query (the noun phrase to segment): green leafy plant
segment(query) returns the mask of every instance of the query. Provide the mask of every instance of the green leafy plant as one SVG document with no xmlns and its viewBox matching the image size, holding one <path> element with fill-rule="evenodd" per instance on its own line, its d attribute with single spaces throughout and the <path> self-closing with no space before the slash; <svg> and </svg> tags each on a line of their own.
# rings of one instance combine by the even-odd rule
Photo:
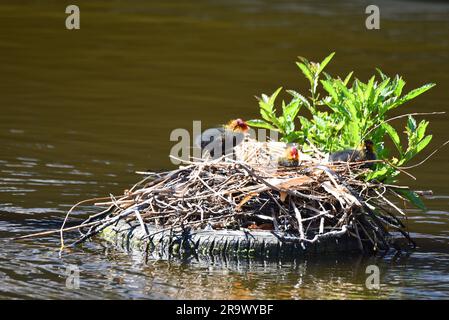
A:
<svg viewBox="0 0 449 320">
<path fill-rule="evenodd" d="M 279 88 L 270 96 L 262 95 L 259 99 L 260 112 L 262 119 L 249 120 L 249 124 L 254 127 L 276 130 L 281 134 L 281 140 L 287 142 L 295 142 L 299 144 L 312 143 L 328 153 L 348 148 L 359 148 L 365 139 L 370 139 L 374 142 L 375 150 L 379 159 L 386 160 L 377 164 L 373 171 L 367 173 L 365 179 L 369 181 L 374 180 L 391 183 L 400 172 L 397 167 L 405 164 L 422 151 L 432 139 L 432 135 L 426 135 L 426 130 L 429 123 L 424 120 L 418 124 L 412 116 L 408 116 L 405 128 L 405 139 L 401 140 L 400 135 L 390 123 L 388 116 L 390 112 L 432 88 L 435 84 L 426 84 L 403 95 L 405 81 L 398 75 L 390 78 L 377 68 L 378 75 L 373 75 L 366 83 L 356 78 L 352 80 L 353 71 L 343 78 L 330 76 L 324 70 L 333 57 L 334 52 L 318 63 L 311 62 L 304 58 L 300 57 L 297 66 L 309 82 L 308 98 L 293 89 L 285 91 L 292 97 L 289 103 L 282 101 L 282 114 L 277 116 L 276 100 L 283 88 Z M 397 150 L 397 157 L 390 157 L 390 152 L 385 145 L 386 136 L 390 138 Z M 413 194 L 405 194 L 413 203 L 418 204 L 417 196 Z M 303 106 L 309 114 L 299 114 Z"/>
<path fill-rule="evenodd" d="M 295 131 L 295 119 L 302 106 L 299 100 L 293 98 L 286 106 L 285 101 L 282 101 L 282 114 L 277 117 L 277 110 L 274 104 L 276 99 L 283 87 L 279 87 L 270 97 L 264 94 L 258 99 L 259 101 L 260 112 L 262 120 L 257 119 L 248 121 L 248 125 L 252 126 L 277 131 L 281 134 L 283 141 L 289 141 L 294 140 L 293 135 Z"/>
</svg>

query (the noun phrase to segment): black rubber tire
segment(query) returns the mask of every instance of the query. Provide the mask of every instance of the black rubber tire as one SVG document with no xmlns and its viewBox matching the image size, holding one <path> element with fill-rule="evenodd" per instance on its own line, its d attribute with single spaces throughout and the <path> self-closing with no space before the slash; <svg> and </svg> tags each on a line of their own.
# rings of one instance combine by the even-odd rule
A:
<svg viewBox="0 0 449 320">
<path fill-rule="evenodd" d="M 101 233 L 101 237 L 127 251 L 136 250 L 150 253 L 156 253 L 162 256 L 173 255 L 220 255 L 261 258 L 296 257 L 301 256 L 360 252 L 359 244 L 356 239 L 346 235 L 336 238 L 326 238 L 314 243 L 302 242 L 294 235 L 269 231 L 231 230 L 198 230 L 181 233 L 172 233 L 168 230 L 157 229 L 152 225 L 146 224 L 149 237 L 139 224 L 121 221 L 115 225 L 108 227 Z"/>
</svg>

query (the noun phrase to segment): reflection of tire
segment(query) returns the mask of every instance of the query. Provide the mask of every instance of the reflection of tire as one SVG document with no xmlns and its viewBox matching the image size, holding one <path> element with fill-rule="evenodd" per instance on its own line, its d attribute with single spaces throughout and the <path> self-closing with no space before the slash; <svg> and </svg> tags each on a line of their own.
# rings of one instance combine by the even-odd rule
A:
<svg viewBox="0 0 449 320">
<path fill-rule="evenodd" d="M 261 258 L 278 257 L 289 257 L 319 254 L 326 254 L 359 251 L 357 240 L 346 235 L 339 238 L 327 238 L 314 243 L 304 243 L 304 248 L 299 241 L 299 238 L 291 235 L 264 231 L 222 230 L 199 230 L 181 233 L 172 233 L 168 230 L 158 229 L 150 224 L 146 224 L 148 232 L 151 236 L 144 239 L 146 234 L 139 224 L 120 221 L 117 225 L 106 228 L 102 233 L 103 238 L 126 250 L 134 250 L 147 251 L 165 256 L 171 254 L 176 255 L 180 254 L 209 255 L 224 255 Z"/>
</svg>

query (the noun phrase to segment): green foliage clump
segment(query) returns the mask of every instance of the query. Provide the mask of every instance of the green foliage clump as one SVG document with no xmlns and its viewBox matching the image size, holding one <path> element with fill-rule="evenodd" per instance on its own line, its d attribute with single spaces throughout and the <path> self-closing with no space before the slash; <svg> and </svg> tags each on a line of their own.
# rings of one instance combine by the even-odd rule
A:
<svg viewBox="0 0 449 320">
<path fill-rule="evenodd" d="M 334 56 L 333 52 L 320 63 L 311 62 L 301 56 L 296 64 L 310 84 L 308 98 L 294 90 L 285 91 L 291 96 L 290 102 L 281 101 L 282 114 L 278 115 L 276 105 L 276 100 L 283 87 L 277 89 L 271 96 L 263 95 L 258 98 L 261 118 L 248 121 L 251 126 L 279 131 L 281 140 L 287 142 L 295 142 L 301 145 L 310 142 L 327 152 L 332 152 L 349 148 L 359 148 L 365 139 L 370 139 L 374 142 L 375 150 L 379 158 L 387 161 L 377 163 L 374 169 L 366 175 L 365 179 L 369 181 L 375 180 L 387 183 L 391 183 L 400 172 L 397 167 L 405 164 L 424 149 L 432 139 L 432 135 L 426 135 L 428 121 L 423 120 L 419 124 L 412 116 L 408 116 L 405 128 L 405 135 L 406 141 L 401 141 L 400 136 L 389 122 L 388 113 L 432 88 L 435 84 L 426 84 L 403 95 L 405 81 L 398 75 L 390 78 L 377 68 L 378 76 L 374 75 L 365 83 L 358 79 L 352 80 L 353 71 L 343 78 L 330 76 L 324 69 Z M 385 146 L 385 137 L 391 139 L 397 151 L 397 157 L 390 157 L 390 151 Z M 299 113 L 303 108 L 308 110 L 308 116 Z M 412 193 L 405 196 L 416 198 Z"/>
</svg>

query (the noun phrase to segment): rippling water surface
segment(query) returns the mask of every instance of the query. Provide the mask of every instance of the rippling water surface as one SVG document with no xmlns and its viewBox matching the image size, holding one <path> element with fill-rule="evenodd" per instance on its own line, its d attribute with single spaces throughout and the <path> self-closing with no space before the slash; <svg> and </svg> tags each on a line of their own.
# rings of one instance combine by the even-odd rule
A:
<svg viewBox="0 0 449 320">
<path fill-rule="evenodd" d="M 64 29 L 65 6 L 58 1 L 21 1 L 3 0 L 0 4 L 0 188 L 0 298 L 76 299 L 81 298 L 220 298 L 224 299 L 257 298 L 301 299 L 306 298 L 449 298 L 449 220 L 448 149 L 443 150 L 413 172 L 418 181 L 402 180 L 420 190 L 433 189 L 434 196 L 426 200 L 429 212 L 409 211 L 408 226 L 420 246 L 414 253 L 370 258 L 347 256 L 280 262 L 272 261 L 145 261 L 137 254 L 125 254 L 96 241 L 58 257 L 58 236 L 31 241 L 10 241 L 10 237 L 59 227 L 64 216 L 71 205 L 83 199 L 119 193 L 137 181 L 136 170 L 172 168 L 168 156 L 171 145 L 169 134 L 173 128 L 191 128 L 193 120 L 203 120 L 203 126 L 216 125 L 236 116 L 251 118 L 256 116 L 257 104 L 253 96 L 274 91 L 280 85 L 305 91 L 306 85 L 293 63 L 298 55 L 318 60 L 332 51 L 338 52 L 328 71 L 335 74 L 346 74 L 353 69 L 359 78 L 365 79 L 379 66 L 388 74 L 399 73 L 405 77 L 409 89 L 426 82 L 436 82 L 438 86 L 406 107 L 410 111 L 449 111 L 449 6 L 444 2 L 412 1 L 378 1 L 381 11 L 381 31 L 367 31 L 364 26 L 366 1 L 264 1 L 260 0 L 174 1 L 76 1 L 81 10 L 81 31 L 68 31 Z M 448 116 L 430 117 L 434 148 L 447 139 Z M 372 291 L 365 289 L 365 267 L 376 263 L 381 269 L 381 290 Z M 66 289 L 66 267 L 75 264 L 80 270 L 80 290 Z M 79 207 L 74 216 L 84 217 L 87 207 Z"/>
</svg>

